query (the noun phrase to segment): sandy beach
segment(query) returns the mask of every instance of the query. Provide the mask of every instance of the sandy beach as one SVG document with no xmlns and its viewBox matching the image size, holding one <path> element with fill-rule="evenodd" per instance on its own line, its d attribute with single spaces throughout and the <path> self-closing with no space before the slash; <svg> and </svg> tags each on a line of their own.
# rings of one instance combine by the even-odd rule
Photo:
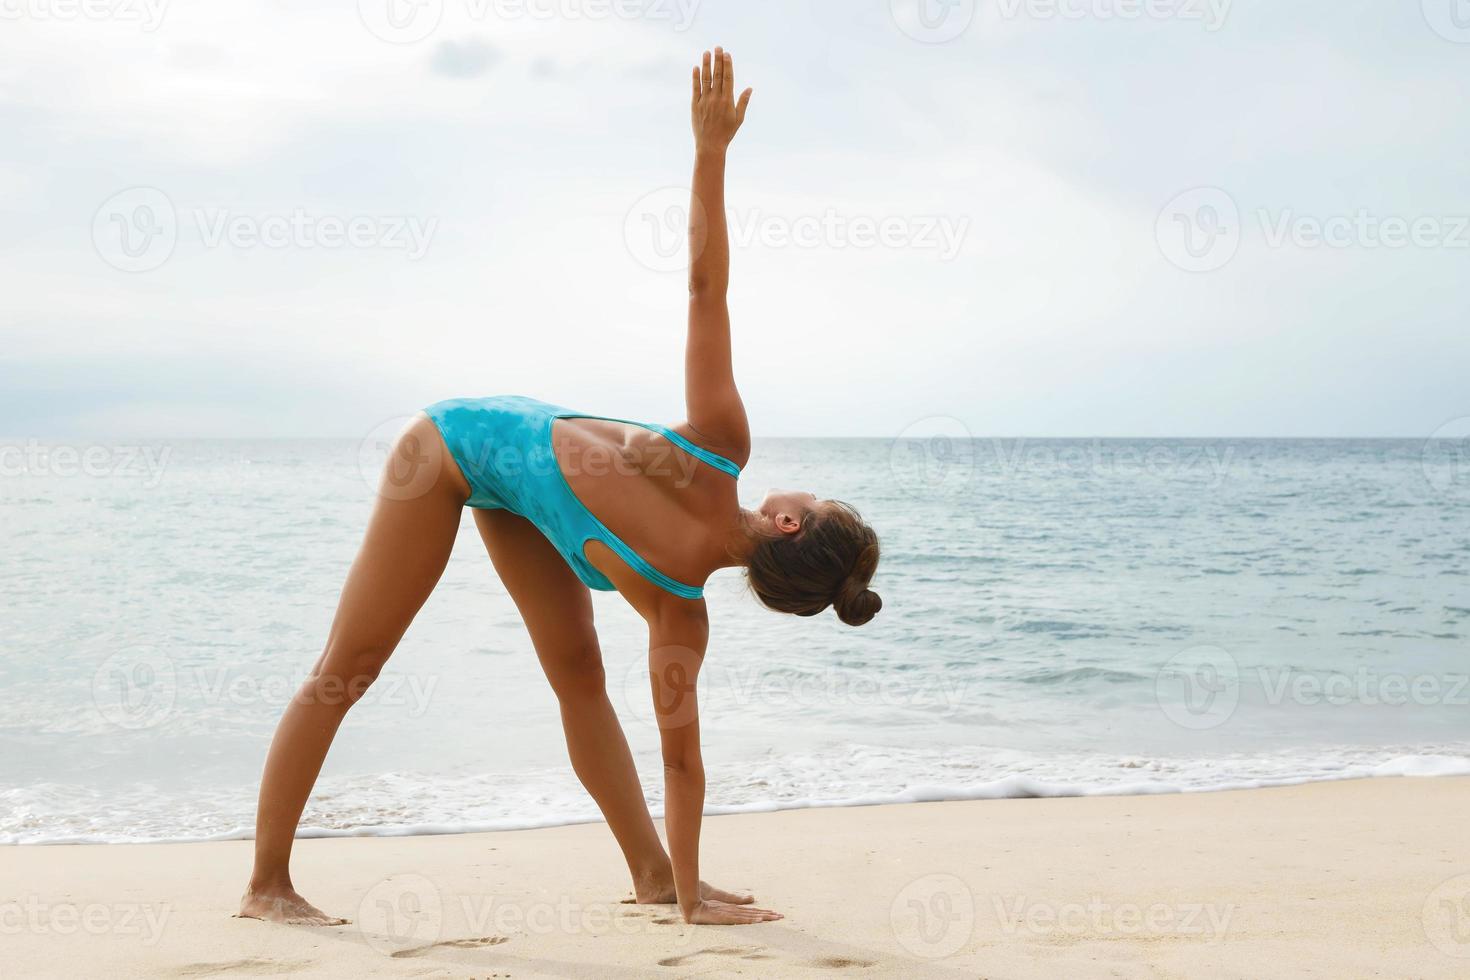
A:
<svg viewBox="0 0 1470 980">
<path fill-rule="evenodd" d="M 295 866 L 298 887 L 322 907 L 355 920 L 345 928 L 303 929 L 232 918 L 249 862 L 250 843 L 15 847 L 5 855 L 2 976 L 194 977 L 239 975 L 533 977 L 757 976 L 1112 977 L 1463 977 L 1470 972 L 1470 842 L 1464 830 L 1470 778 L 1394 778 L 1208 794 L 941 803 L 710 817 L 705 824 L 705 878 L 729 886 L 747 886 L 788 917 L 782 922 L 739 928 L 687 927 L 671 907 L 626 905 L 625 872 L 604 826 L 589 825 L 489 834 L 300 841 Z"/>
</svg>

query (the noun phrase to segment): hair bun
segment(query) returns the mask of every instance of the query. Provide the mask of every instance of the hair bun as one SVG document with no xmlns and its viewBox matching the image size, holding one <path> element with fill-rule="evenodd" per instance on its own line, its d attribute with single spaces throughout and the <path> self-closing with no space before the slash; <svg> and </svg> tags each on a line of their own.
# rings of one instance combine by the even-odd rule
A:
<svg viewBox="0 0 1470 980">
<path fill-rule="evenodd" d="M 878 594 L 865 586 L 859 585 L 856 591 L 849 590 L 846 585 L 834 604 L 834 608 L 839 618 L 849 626 L 860 626 L 871 620 L 882 607 L 882 601 Z"/>
<path fill-rule="evenodd" d="M 868 588 L 868 584 L 876 568 L 878 557 L 877 545 L 869 545 L 859 555 L 849 576 L 843 583 L 833 601 L 833 606 L 839 618 L 849 626 L 860 626 L 871 620 L 882 607 L 882 601 L 877 593 Z"/>
</svg>

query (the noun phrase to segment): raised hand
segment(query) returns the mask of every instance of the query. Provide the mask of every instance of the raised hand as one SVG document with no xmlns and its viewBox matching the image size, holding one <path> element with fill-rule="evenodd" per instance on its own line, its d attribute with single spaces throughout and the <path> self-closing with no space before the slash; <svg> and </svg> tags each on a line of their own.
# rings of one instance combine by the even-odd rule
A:
<svg viewBox="0 0 1470 980">
<path fill-rule="evenodd" d="M 696 147 L 722 150 L 728 145 L 743 122 L 752 91 L 748 87 L 736 98 L 732 55 L 717 46 L 712 54 L 706 50 L 701 65 L 693 68 L 691 116 Z"/>
</svg>

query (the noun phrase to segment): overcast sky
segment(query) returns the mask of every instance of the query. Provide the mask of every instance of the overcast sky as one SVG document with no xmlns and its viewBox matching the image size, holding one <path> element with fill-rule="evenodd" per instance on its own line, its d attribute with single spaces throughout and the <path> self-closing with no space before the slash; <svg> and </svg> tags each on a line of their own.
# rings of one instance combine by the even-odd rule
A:
<svg viewBox="0 0 1470 980">
<path fill-rule="evenodd" d="M 672 421 L 680 416 L 684 287 L 676 245 L 691 160 L 688 70 L 703 47 L 725 44 L 756 95 L 728 163 L 737 369 L 757 435 L 898 435 L 939 416 L 980 435 L 1425 435 L 1470 411 L 1470 126 L 1470 17 L 1451 0 L 782 0 L 0 0 L 0 434 L 11 438 L 350 435 L 446 396 L 523 392 L 590 411 Z"/>
</svg>

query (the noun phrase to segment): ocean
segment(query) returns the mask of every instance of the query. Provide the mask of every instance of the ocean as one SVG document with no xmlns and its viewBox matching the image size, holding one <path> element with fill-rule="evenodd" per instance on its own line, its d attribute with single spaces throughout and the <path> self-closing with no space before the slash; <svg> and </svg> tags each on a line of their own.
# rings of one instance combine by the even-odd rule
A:
<svg viewBox="0 0 1470 980">
<path fill-rule="evenodd" d="M 741 498 L 753 504 L 770 485 L 805 488 L 855 504 L 882 535 L 881 614 L 862 629 L 764 611 L 731 569 L 708 584 L 713 634 L 700 684 L 709 812 L 972 798 L 1196 791 L 1354 777 L 1470 773 L 1470 447 L 1418 440 L 976 440 L 940 419 L 902 439 L 758 439 Z M 171 841 L 250 837 L 260 768 L 282 707 L 318 655 L 371 505 L 375 450 L 352 441 L 182 441 L 133 446 L 0 444 L 0 592 L 4 598 L 0 764 L 0 843 Z M 541 826 L 599 819 L 567 764 L 554 698 L 467 514 L 449 569 L 378 682 L 344 724 L 301 824 L 305 835 L 430 833 Z M 657 814 L 662 774 L 648 700 L 641 621 L 613 594 L 595 596 L 609 686 Z"/>
</svg>

